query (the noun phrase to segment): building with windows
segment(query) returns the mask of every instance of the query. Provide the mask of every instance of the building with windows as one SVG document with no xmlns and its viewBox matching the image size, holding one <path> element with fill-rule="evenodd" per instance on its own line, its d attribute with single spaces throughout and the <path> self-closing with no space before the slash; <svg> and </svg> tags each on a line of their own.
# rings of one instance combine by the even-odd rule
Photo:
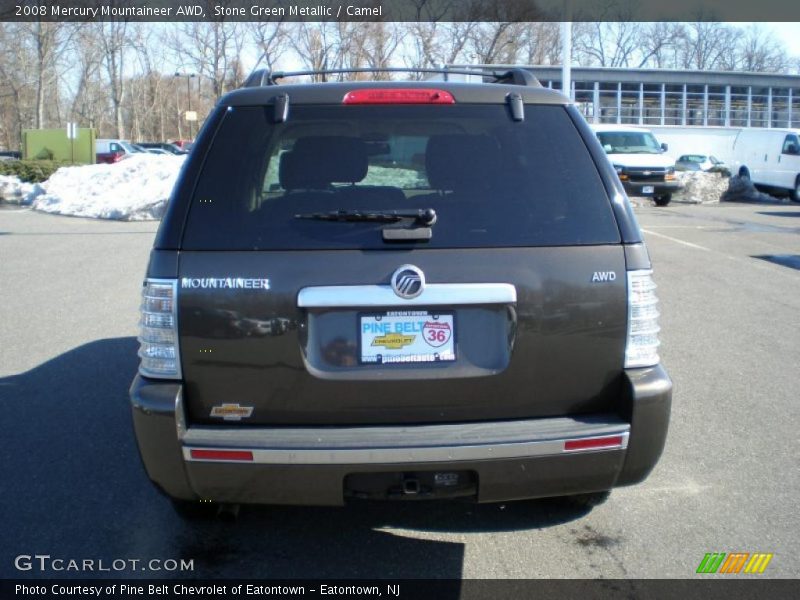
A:
<svg viewBox="0 0 800 600">
<path fill-rule="evenodd" d="M 790 75 L 742 72 L 592 67 L 572 67 L 571 72 L 572 81 L 570 95 L 589 122 L 646 126 L 715 127 L 731 127 L 800 128 L 800 75 Z M 528 68 L 544 86 L 561 90 L 561 66 L 529 66 Z M 482 67 L 503 68 L 509 65 L 480 65 Z M 460 69 L 477 65 L 458 65 Z"/>
<path fill-rule="evenodd" d="M 697 153 L 712 155 L 731 162 L 734 142 L 739 132 L 746 128 L 792 128 L 800 131 L 800 75 L 791 75 L 743 72 L 593 67 L 572 67 L 570 96 L 589 123 L 640 126 L 650 129 L 659 141 L 668 143 L 668 155 L 675 159 L 684 154 Z M 545 87 L 561 90 L 562 68 L 557 66 L 526 66 Z M 448 65 L 455 69 L 481 68 L 504 69 L 513 65 Z"/>
<path fill-rule="evenodd" d="M 670 126 L 800 128 L 800 76 L 762 73 L 653 69 L 631 69 L 588 67 L 578 67 L 571 70 L 572 83 L 571 96 L 589 122 L 650 126 Z M 535 66 L 530 68 L 544 86 L 561 90 L 561 66 Z"/>
</svg>

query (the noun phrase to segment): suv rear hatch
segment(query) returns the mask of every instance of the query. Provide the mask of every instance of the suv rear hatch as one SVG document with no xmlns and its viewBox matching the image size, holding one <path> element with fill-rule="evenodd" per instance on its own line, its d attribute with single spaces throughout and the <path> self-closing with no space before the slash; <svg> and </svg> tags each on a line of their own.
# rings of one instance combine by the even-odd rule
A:
<svg viewBox="0 0 800 600">
<path fill-rule="evenodd" d="M 191 422 L 226 424 L 382 424 L 479 421 L 612 412 L 619 395 L 625 348 L 627 308 L 624 251 L 605 187 L 565 105 L 527 105 L 524 121 L 514 121 L 503 104 L 399 105 L 305 105 L 293 103 L 288 121 L 275 123 L 273 106 L 221 106 L 225 114 L 203 162 L 184 230 L 179 266 L 178 317 L 185 403 Z M 431 209 L 437 214 L 426 240 L 425 224 L 404 218 L 392 223 L 388 215 Z M 416 298 L 402 298 L 391 285 L 410 296 L 418 292 L 417 272 L 407 266 L 417 267 L 424 278 L 424 289 Z M 386 240 L 386 229 L 400 230 L 406 241 Z"/>
</svg>

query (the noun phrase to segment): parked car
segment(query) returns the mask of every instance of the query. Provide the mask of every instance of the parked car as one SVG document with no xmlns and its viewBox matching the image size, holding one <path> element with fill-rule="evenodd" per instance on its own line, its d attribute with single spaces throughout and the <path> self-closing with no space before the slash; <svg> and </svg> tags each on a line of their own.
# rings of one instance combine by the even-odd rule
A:
<svg viewBox="0 0 800 600">
<path fill-rule="evenodd" d="M 189 153 L 174 144 L 163 142 L 140 142 L 138 145 L 146 149 L 159 149 L 163 150 L 168 153 L 175 155 L 181 155 Z"/>
<path fill-rule="evenodd" d="M 800 202 L 800 130 L 790 129 L 771 129 L 752 128 L 741 130 L 734 141 L 732 166 L 734 171 L 741 177 L 749 179 L 757 186 L 781 193 L 788 193 L 792 201 Z"/>
<path fill-rule="evenodd" d="M 173 140 L 172 144 L 184 151 L 188 151 L 193 143 L 193 140 Z"/>
<path fill-rule="evenodd" d="M 163 155 L 167 155 L 172 156 L 173 154 L 164 149 L 160 148 L 144 148 L 145 152 L 149 154 Z"/>
<path fill-rule="evenodd" d="M 137 147 L 129 141 L 113 139 L 98 139 L 96 142 L 96 163 L 115 163 L 130 155 L 143 152 L 145 151 Z"/>
<path fill-rule="evenodd" d="M 0 151 L 0 160 L 21 160 L 21 153 L 17 151 Z"/>
<path fill-rule="evenodd" d="M 676 162 L 675 167 L 677 171 L 699 171 L 720 173 L 725 176 L 730 176 L 730 170 L 726 164 L 712 155 L 698 154 L 681 155 Z"/>
<path fill-rule="evenodd" d="M 658 356 L 658 313 L 650 259 L 625 191 L 592 130 L 566 96 L 538 85 L 528 71 L 485 72 L 494 83 L 364 81 L 260 86 L 273 78 L 258 71 L 244 88 L 223 96 L 208 118 L 178 180 L 155 240 L 142 289 L 139 371 L 130 388 L 134 430 L 147 474 L 181 512 L 216 503 L 341 504 L 348 498 L 395 499 L 469 498 L 482 503 L 557 495 L 585 505 L 603 501 L 612 487 L 642 482 L 658 461 L 667 435 L 672 384 Z"/>
<path fill-rule="evenodd" d="M 617 125 L 591 125 L 595 132 L 627 193 L 632 196 L 652 197 L 658 207 L 669 205 L 673 194 L 683 187 L 675 178 L 675 162 L 665 154 L 668 148 L 666 144 L 659 144 L 653 134 L 647 129 Z"/>
</svg>

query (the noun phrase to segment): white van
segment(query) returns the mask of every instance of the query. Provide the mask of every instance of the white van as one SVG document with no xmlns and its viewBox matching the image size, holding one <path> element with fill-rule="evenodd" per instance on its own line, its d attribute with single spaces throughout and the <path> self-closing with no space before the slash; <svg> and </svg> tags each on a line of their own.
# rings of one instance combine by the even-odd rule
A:
<svg viewBox="0 0 800 600">
<path fill-rule="evenodd" d="M 734 141 L 732 166 L 735 173 L 742 177 L 749 178 L 754 184 L 783 191 L 788 191 L 793 201 L 800 202 L 800 130 L 790 129 L 772 129 L 753 128 L 741 130 Z"/>
<path fill-rule="evenodd" d="M 673 193 L 681 189 L 675 175 L 675 161 L 665 154 L 667 148 L 667 144 L 659 144 L 653 134 L 648 129 L 616 125 L 591 125 L 593 129 L 618 175 L 628 195 L 653 197 L 657 206 L 665 206 L 669 204 Z"/>
</svg>

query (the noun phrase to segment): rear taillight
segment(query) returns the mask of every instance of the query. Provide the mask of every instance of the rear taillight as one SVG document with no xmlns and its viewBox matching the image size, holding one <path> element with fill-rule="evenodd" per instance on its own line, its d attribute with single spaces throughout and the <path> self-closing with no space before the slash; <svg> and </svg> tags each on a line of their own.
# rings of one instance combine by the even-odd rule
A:
<svg viewBox="0 0 800 600">
<path fill-rule="evenodd" d="M 143 284 L 139 340 L 140 344 L 139 354 L 140 360 L 139 372 L 145 377 L 177 379 L 181 376 L 177 326 L 177 280 L 147 278 Z"/>
<path fill-rule="evenodd" d="M 253 455 L 252 451 L 231 450 L 199 449 L 191 449 L 190 454 L 191 458 L 197 460 L 241 461 L 253 462 Z"/>
<path fill-rule="evenodd" d="M 658 334 L 660 329 L 658 322 L 657 298 L 655 293 L 656 285 L 652 278 L 652 270 L 628 271 L 628 331 L 626 348 L 625 363 L 626 368 L 654 366 L 659 363 L 658 348 L 660 344 Z"/>
<path fill-rule="evenodd" d="M 343 97 L 343 104 L 347 105 L 366 104 L 455 104 L 455 100 L 451 93 L 443 90 L 433 89 L 362 89 L 349 92 Z"/>
</svg>

